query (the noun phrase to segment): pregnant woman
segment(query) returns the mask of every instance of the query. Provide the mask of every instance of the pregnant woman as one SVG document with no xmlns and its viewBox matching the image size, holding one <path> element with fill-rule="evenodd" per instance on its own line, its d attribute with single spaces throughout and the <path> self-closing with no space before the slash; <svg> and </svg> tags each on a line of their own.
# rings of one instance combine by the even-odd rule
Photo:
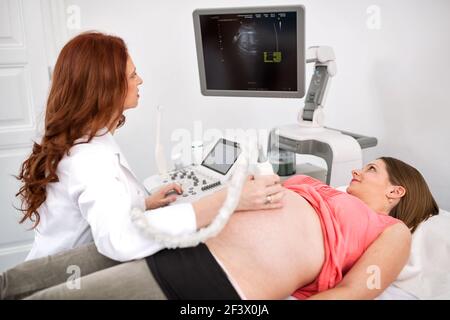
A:
<svg viewBox="0 0 450 320">
<path fill-rule="evenodd" d="M 119 264 L 98 254 L 92 246 L 28 262 L 2 273 L 0 292 L 3 298 L 58 299 L 243 299 L 282 299 L 290 295 L 300 298 L 333 299 L 371 299 L 377 296 L 396 278 L 408 259 L 412 232 L 421 222 L 438 213 L 438 208 L 421 174 L 414 168 L 398 160 L 386 157 L 371 162 L 361 170 L 353 170 L 353 178 L 346 192 L 336 190 L 310 177 L 298 176 L 285 181 L 286 194 L 283 200 L 284 207 L 273 210 L 235 213 L 219 235 L 194 248 L 163 250 L 145 259 Z M 71 290 L 65 282 L 67 278 L 66 267 L 71 264 L 79 265 L 82 274 L 79 290 Z M 370 282 L 371 277 L 378 275 L 378 281 Z"/>
</svg>

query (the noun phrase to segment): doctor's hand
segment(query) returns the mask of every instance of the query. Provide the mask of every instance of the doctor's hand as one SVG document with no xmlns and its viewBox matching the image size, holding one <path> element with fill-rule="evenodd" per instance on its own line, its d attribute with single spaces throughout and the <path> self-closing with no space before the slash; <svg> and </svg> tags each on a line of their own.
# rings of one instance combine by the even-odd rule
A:
<svg viewBox="0 0 450 320">
<path fill-rule="evenodd" d="M 264 175 L 255 177 L 251 176 L 248 179 L 245 183 L 242 190 L 240 200 L 236 211 L 250 210 L 271 209 L 281 208 L 283 205 L 282 200 L 286 191 L 284 189 L 281 185 L 280 179 L 278 175 Z"/>
<path fill-rule="evenodd" d="M 177 195 L 182 194 L 182 189 L 180 185 L 176 183 L 172 183 L 162 187 L 151 195 L 145 199 L 146 210 L 156 209 L 167 205 L 173 202 L 177 199 Z"/>
</svg>

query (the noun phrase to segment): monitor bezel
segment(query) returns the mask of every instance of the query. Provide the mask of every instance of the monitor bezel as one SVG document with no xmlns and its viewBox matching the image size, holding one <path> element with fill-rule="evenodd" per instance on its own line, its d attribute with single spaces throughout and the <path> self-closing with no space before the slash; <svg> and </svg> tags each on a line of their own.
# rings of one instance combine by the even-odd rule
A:
<svg viewBox="0 0 450 320">
<path fill-rule="evenodd" d="M 288 98 L 303 98 L 305 94 L 305 10 L 303 5 L 288 5 L 284 6 L 272 6 L 250 7 L 219 8 L 199 9 L 194 10 L 193 14 L 195 38 L 198 66 L 200 81 L 201 93 L 205 96 L 226 96 L 249 97 L 265 97 Z M 263 13 L 288 12 L 296 12 L 297 20 L 297 91 L 274 91 L 252 90 L 215 90 L 207 89 L 206 84 L 206 79 L 200 22 L 200 15 L 230 14 Z"/>
</svg>

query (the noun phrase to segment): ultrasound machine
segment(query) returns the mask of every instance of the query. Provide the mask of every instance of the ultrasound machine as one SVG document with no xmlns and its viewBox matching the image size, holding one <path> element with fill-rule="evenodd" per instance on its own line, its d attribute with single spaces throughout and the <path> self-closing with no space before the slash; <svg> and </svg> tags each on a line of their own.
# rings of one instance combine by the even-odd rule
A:
<svg viewBox="0 0 450 320">
<path fill-rule="evenodd" d="M 336 73 L 335 55 L 332 47 L 322 46 L 314 46 L 305 51 L 305 8 L 299 4 L 286 6 L 201 9 L 193 11 L 194 29 L 201 91 L 204 96 L 268 97 L 275 98 L 303 98 L 305 94 L 305 63 L 314 63 L 314 71 L 303 107 L 299 113 L 297 123 L 272 128 L 268 139 L 267 156 L 273 166 L 274 171 L 281 176 L 287 176 L 296 173 L 296 154 L 309 154 L 323 159 L 327 165 L 325 182 L 333 186 L 343 185 L 349 182 L 351 169 L 362 166 L 362 149 L 377 145 L 376 138 L 324 127 L 324 107 L 326 95 L 333 77 Z M 144 184 L 151 193 L 161 184 L 176 182 L 182 185 L 184 192 L 175 203 L 190 201 L 207 193 L 217 190 L 226 184 L 233 172 L 233 168 L 241 152 L 239 142 L 220 138 L 207 154 L 199 166 L 192 165 L 147 179 Z M 270 121 L 270 114 L 265 115 Z"/>
<path fill-rule="evenodd" d="M 336 74 L 335 54 L 330 46 L 313 46 L 305 50 L 305 8 L 300 5 L 288 6 L 214 9 L 200 9 L 193 12 L 201 90 L 203 95 L 212 96 L 265 97 L 280 98 L 301 98 L 305 96 L 305 63 L 314 63 L 314 72 L 305 98 L 304 105 L 299 112 L 297 122 L 273 128 L 268 138 L 268 156 L 276 172 L 281 176 L 288 176 L 296 173 L 296 154 L 308 154 L 323 159 L 327 166 L 324 182 L 333 186 L 345 185 L 351 179 L 350 170 L 362 166 L 362 149 L 377 145 L 377 139 L 345 131 L 324 127 L 324 108 L 326 96 L 332 79 Z M 269 120 L 271 115 L 264 114 Z"/>
<path fill-rule="evenodd" d="M 229 140 L 224 138 L 219 138 L 207 153 L 200 165 L 191 165 L 175 170 L 148 178 L 144 181 L 144 185 L 149 193 L 156 191 L 163 185 L 171 183 L 178 183 L 182 188 L 183 192 L 174 203 L 191 202 L 210 193 L 214 192 L 224 187 L 234 172 L 237 163 L 242 154 L 241 146 L 238 142 Z"/>
</svg>

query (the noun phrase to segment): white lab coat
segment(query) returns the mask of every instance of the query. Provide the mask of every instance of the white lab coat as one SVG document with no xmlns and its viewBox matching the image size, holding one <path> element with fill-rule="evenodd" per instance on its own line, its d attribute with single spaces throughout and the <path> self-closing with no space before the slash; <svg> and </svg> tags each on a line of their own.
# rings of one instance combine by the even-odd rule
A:
<svg viewBox="0 0 450 320">
<path fill-rule="evenodd" d="M 136 178 L 111 134 L 104 128 L 88 143 L 79 144 L 71 148 L 69 156 L 64 156 L 57 168 L 59 182 L 48 184 L 47 189 L 47 198 L 38 210 L 41 220 L 35 232 L 35 239 L 32 249 L 27 257 L 28 260 L 61 252 L 94 241 L 100 253 L 117 261 L 126 261 L 146 257 L 162 249 L 160 244 L 150 239 L 138 229 L 130 219 L 130 210 L 135 207 L 145 208 L 145 198 L 147 194 L 144 188 Z M 194 231 L 196 227 L 195 213 L 191 204 L 180 204 L 148 211 L 147 215 L 150 223 L 165 231 L 174 235 Z"/>
</svg>

